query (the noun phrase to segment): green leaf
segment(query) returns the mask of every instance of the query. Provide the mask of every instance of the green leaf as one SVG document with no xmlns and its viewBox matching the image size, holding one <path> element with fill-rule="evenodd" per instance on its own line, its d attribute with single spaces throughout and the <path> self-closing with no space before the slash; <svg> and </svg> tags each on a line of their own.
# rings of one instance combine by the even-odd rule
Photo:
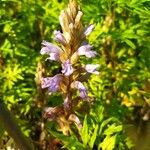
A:
<svg viewBox="0 0 150 150">
<path fill-rule="evenodd" d="M 99 127 L 97 123 L 94 130 L 94 133 L 93 133 L 91 138 L 89 142 L 89 147 L 92 149 L 94 145 L 95 140 L 96 140 L 98 128 Z"/>
<path fill-rule="evenodd" d="M 103 121 L 100 127 L 99 131 L 99 135 L 102 134 L 102 131 L 105 126 L 112 121 L 116 121 L 116 119 L 112 117 L 112 118 L 107 119 Z"/>
<path fill-rule="evenodd" d="M 102 149 L 103 150 L 113 150 L 115 146 L 116 139 L 117 135 L 109 136 L 110 135 L 106 136 L 103 142 L 99 144 L 98 149 L 99 150 L 100 150 L 101 147 Z"/>
<path fill-rule="evenodd" d="M 67 136 L 50 130 L 48 131 L 55 137 L 62 141 L 64 144 L 63 148 L 68 148 L 70 150 L 78 150 L 76 149 L 82 150 L 86 150 L 84 146 L 80 143 L 76 137 L 72 135 L 71 136 Z"/>
<path fill-rule="evenodd" d="M 135 145 L 131 139 L 132 138 L 128 137 L 125 139 L 125 142 L 128 148 L 130 149 L 135 146 Z"/>
<path fill-rule="evenodd" d="M 102 121 L 104 117 L 103 113 L 104 111 L 104 107 L 102 106 L 98 106 L 94 109 L 95 111 L 95 118 L 97 122 L 101 122 Z"/>
<path fill-rule="evenodd" d="M 82 141 L 83 141 L 84 146 L 86 146 L 90 137 L 89 138 L 88 131 L 88 127 L 87 118 L 87 114 L 84 119 L 83 127 L 82 128 L 80 133 Z"/>
<path fill-rule="evenodd" d="M 120 49 L 117 53 L 118 58 L 120 58 L 125 54 L 126 50 L 127 49 Z"/>
<path fill-rule="evenodd" d="M 111 125 L 104 131 L 105 136 L 106 135 L 112 135 L 114 133 L 122 131 L 122 125 L 118 125 L 117 127 L 115 123 Z"/>
<path fill-rule="evenodd" d="M 126 44 L 130 46 L 131 48 L 135 49 L 136 48 L 135 44 L 130 40 L 126 39 L 124 40 Z"/>
<path fill-rule="evenodd" d="M 95 103 L 95 108 L 94 106 L 90 113 L 91 117 L 92 115 L 95 121 L 96 119 L 96 122 L 100 123 L 103 119 L 104 115 L 103 116 L 104 108 L 104 107 L 100 105 L 97 106 Z"/>
</svg>

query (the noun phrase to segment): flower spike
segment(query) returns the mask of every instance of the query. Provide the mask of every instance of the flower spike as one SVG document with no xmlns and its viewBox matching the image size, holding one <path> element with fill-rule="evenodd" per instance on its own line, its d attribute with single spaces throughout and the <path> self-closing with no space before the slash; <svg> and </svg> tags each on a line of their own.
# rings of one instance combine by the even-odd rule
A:
<svg viewBox="0 0 150 150">
<path fill-rule="evenodd" d="M 46 60 L 53 60 L 58 62 L 62 68 L 59 74 L 57 74 L 52 77 L 42 78 L 41 83 L 42 88 L 47 88 L 49 92 L 61 92 L 64 99 L 63 107 L 63 111 L 65 118 L 71 119 L 68 121 L 73 121 L 80 126 L 80 120 L 75 114 L 74 109 L 74 105 L 75 99 L 79 99 L 78 103 L 81 99 L 86 100 L 88 99 L 88 91 L 83 82 L 87 82 L 87 75 L 90 77 L 91 73 L 99 75 L 97 68 L 100 65 L 88 64 L 82 65 L 80 61 L 80 56 L 84 56 L 88 58 L 92 58 L 96 56 L 97 52 L 93 50 L 91 45 L 86 41 L 86 37 L 94 30 L 94 25 L 91 24 L 85 28 L 83 27 L 82 20 L 82 16 L 83 14 L 80 8 L 74 0 L 70 0 L 69 4 L 67 9 L 61 12 L 59 19 L 62 30 L 62 32 L 55 30 L 54 33 L 54 40 L 59 43 L 59 47 L 53 44 L 43 40 L 42 44 L 43 46 L 40 52 L 43 55 L 47 54 L 48 56 Z M 54 109 L 50 107 L 48 114 L 51 118 L 56 118 L 60 115 L 53 115 L 58 112 L 58 108 Z M 62 113 L 61 116 L 62 118 Z"/>
</svg>

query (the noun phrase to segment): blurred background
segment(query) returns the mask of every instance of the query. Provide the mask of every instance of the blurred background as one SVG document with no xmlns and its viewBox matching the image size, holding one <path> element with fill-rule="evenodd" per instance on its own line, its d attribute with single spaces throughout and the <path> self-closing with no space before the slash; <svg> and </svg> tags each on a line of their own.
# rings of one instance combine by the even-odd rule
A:
<svg viewBox="0 0 150 150">
<path fill-rule="evenodd" d="M 83 14 L 83 21 L 84 25 L 95 24 L 95 29 L 87 40 L 93 45 L 93 49 L 97 51 L 98 55 L 92 62 L 100 64 L 100 76 L 93 75 L 87 84 L 88 90 L 94 104 L 90 108 L 90 112 L 85 120 L 83 114 L 79 112 L 82 116 L 81 119 L 84 123 L 89 120 L 87 124 L 89 137 L 94 131 L 94 138 L 93 145 L 85 142 L 80 132 L 81 138 L 75 138 L 74 140 L 87 145 L 86 149 L 119 150 L 135 149 L 136 150 L 150 150 L 150 59 L 150 0 L 145 0 L 78 0 Z M 15 116 L 16 122 L 20 127 L 23 134 L 29 138 L 34 144 L 37 149 L 52 149 L 50 141 L 52 137 L 57 137 L 65 148 L 71 150 L 73 146 L 77 149 L 77 145 L 74 146 L 72 140 L 71 147 L 68 139 L 65 140 L 58 134 L 54 124 L 50 122 L 47 123 L 47 129 L 43 128 L 45 121 L 42 116 L 43 108 L 49 106 L 55 106 L 60 104 L 64 101 L 59 93 L 48 95 L 46 90 L 42 90 L 40 86 L 40 77 L 45 76 L 52 76 L 59 72 L 60 67 L 57 63 L 45 61 L 45 58 L 41 57 L 40 52 L 42 39 L 53 42 L 53 30 L 61 30 L 58 17 L 60 13 L 68 4 L 68 0 L 1 0 L 0 3 L 0 99 Z M 17 149 L 13 140 L 9 135 L 0 121 L 0 149 Z M 104 132 L 94 130 L 96 126 Z M 83 63 L 91 61 L 82 58 Z M 81 105 L 87 109 L 87 103 Z M 52 130 L 57 133 L 51 133 Z"/>
</svg>

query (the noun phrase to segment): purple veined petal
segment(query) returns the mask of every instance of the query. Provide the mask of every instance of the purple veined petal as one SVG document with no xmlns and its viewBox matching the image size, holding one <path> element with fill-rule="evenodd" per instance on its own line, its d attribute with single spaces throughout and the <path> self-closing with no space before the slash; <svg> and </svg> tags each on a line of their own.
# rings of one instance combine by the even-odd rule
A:
<svg viewBox="0 0 150 150">
<path fill-rule="evenodd" d="M 87 90 L 83 84 L 79 81 L 75 81 L 74 83 L 73 81 L 73 87 L 79 90 L 80 96 L 82 98 L 87 98 Z"/>
<path fill-rule="evenodd" d="M 47 47 L 42 47 L 42 48 L 40 52 L 41 55 L 47 54 L 51 53 L 51 50 Z"/>
<path fill-rule="evenodd" d="M 90 73 L 97 74 L 98 76 L 99 72 L 95 69 L 97 69 L 97 67 L 101 66 L 98 64 L 93 65 L 95 64 L 88 64 L 85 66 L 85 70 Z"/>
<path fill-rule="evenodd" d="M 56 75 L 52 78 L 51 83 L 51 84 L 48 88 L 49 92 L 54 92 L 58 91 L 60 82 L 62 79 L 62 75 L 58 74 L 59 75 Z"/>
<path fill-rule="evenodd" d="M 61 32 L 60 31 L 56 31 L 55 29 L 54 33 L 54 37 L 55 35 L 54 40 L 64 45 L 66 44 L 66 42 L 65 38 Z"/>
<path fill-rule="evenodd" d="M 43 41 L 42 44 L 44 46 L 41 50 L 40 52 L 43 56 L 45 54 L 56 53 L 60 53 L 61 49 L 57 46 L 50 43 L 46 41 Z"/>
<path fill-rule="evenodd" d="M 87 96 L 87 90 L 79 90 L 80 94 L 81 99 L 82 98 L 86 98 Z"/>
<path fill-rule="evenodd" d="M 88 36 L 94 29 L 94 25 L 90 24 L 92 25 L 87 26 L 84 30 L 83 32 L 84 36 Z"/>
<path fill-rule="evenodd" d="M 41 78 L 41 86 L 42 88 L 46 88 L 50 86 L 51 84 L 52 77 L 49 77 L 45 78 Z"/>
<path fill-rule="evenodd" d="M 53 77 L 42 78 L 41 81 L 42 88 L 48 88 L 49 93 L 50 92 L 54 92 L 58 91 L 60 82 L 62 80 L 62 76 L 63 75 L 59 74 L 57 75 L 56 75 Z"/>
<path fill-rule="evenodd" d="M 70 60 L 65 61 L 62 65 L 62 73 L 67 76 L 71 75 L 72 74 L 74 70 L 71 63 L 70 64 Z"/>
<path fill-rule="evenodd" d="M 57 61 L 61 58 L 59 58 L 59 54 L 57 53 L 50 53 L 48 58 L 45 60 L 53 60 Z"/>
<path fill-rule="evenodd" d="M 85 54 L 86 57 L 88 58 L 92 58 L 96 56 L 97 54 L 97 52 L 93 51 L 87 51 Z"/>
<path fill-rule="evenodd" d="M 78 53 L 81 55 L 85 55 L 83 54 L 87 51 L 91 51 L 92 47 L 92 46 L 88 44 L 83 44 L 85 45 L 80 46 L 78 50 Z"/>
<path fill-rule="evenodd" d="M 84 55 L 89 58 L 95 57 L 97 53 L 95 51 L 91 50 L 92 48 L 92 46 L 88 44 L 84 45 L 81 45 L 83 46 L 79 47 L 78 51 L 78 55 Z"/>
</svg>

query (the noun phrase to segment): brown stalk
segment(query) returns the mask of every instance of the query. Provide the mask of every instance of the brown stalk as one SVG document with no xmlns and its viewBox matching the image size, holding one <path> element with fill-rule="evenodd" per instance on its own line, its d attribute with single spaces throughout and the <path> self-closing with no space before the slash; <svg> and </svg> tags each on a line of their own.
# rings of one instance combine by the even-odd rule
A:
<svg viewBox="0 0 150 150">
<path fill-rule="evenodd" d="M 19 127 L 18 124 L 17 124 L 15 119 L 11 112 L 10 112 L 2 102 L 0 102 L 0 122 L 1 122 L 8 133 L 14 140 L 16 144 L 20 150 L 33 150 L 33 146 L 31 142 L 24 136 Z"/>
</svg>

